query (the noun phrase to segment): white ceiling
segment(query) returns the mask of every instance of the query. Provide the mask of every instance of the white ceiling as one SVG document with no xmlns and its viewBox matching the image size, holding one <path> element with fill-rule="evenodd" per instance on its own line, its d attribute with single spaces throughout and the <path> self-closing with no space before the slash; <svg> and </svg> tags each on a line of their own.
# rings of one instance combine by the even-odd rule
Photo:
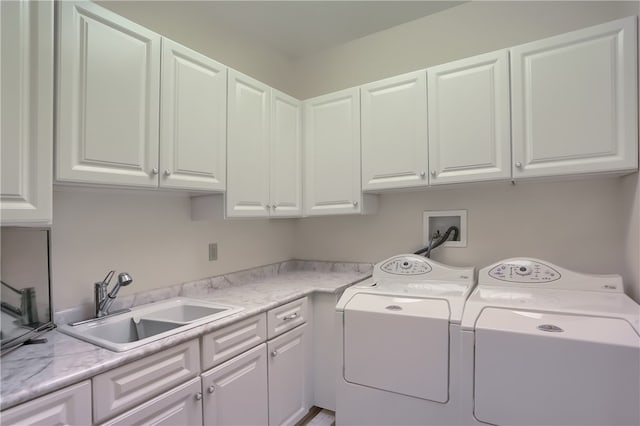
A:
<svg viewBox="0 0 640 426">
<path fill-rule="evenodd" d="M 463 1 L 283 1 L 184 1 L 176 2 L 150 1 L 154 8 L 170 8 L 175 11 L 176 19 L 198 16 L 198 21 L 206 17 L 206 22 L 224 29 L 226 33 L 279 52 L 292 59 L 298 58 L 407 22 L 459 5 Z"/>
</svg>

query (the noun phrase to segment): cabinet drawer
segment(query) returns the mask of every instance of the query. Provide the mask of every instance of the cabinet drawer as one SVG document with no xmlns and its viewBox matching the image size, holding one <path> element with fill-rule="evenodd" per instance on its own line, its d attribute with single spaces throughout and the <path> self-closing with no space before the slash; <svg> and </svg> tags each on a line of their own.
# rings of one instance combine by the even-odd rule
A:
<svg viewBox="0 0 640 426">
<path fill-rule="evenodd" d="M 268 339 L 275 337 L 304 323 L 307 321 L 307 311 L 308 301 L 306 297 L 304 297 L 271 310 L 267 312 L 268 335 Z"/>
<path fill-rule="evenodd" d="M 202 402 L 201 383 L 200 378 L 196 378 L 143 404 L 102 425 L 103 426 L 152 425 L 163 424 L 170 425 L 193 426 L 198 426 L 202 425 Z"/>
<path fill-rule="evenodd" d="M 4 411 L 1 414 L 2 425 L 6 426 L 17 425 L 86 425 L 91 424 L 91 386 L 89 380 L 52 393 Z"/>
<path fill-rule="evenodd" d="M 222 329 L 217 330 L 202 337 L 202 346 L 201 350 L 202 368 L 203 371 L 213 367 L 265 341 L 267 334 L 266 315 L 262 314 L 236 323 Z"/>
<path fill-rule="evenodd" d="M 93 378 L 94 412 L 94 422 L 99 423 L 138 405 L 197 376 L 200 368 L 198 341 L 192 340 L 166 350 L 99 375 Z"/>
</svg>

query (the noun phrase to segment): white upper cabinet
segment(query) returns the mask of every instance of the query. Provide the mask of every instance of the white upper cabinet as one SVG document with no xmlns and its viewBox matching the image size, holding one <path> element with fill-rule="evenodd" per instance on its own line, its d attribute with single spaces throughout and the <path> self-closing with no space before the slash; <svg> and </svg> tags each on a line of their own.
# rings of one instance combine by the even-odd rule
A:
<svg viewBox="0 0 640 426">
<path fill-rule="evenodd" d="M 631 17 L 511 48 L 513 136 L 513 178 L 611 171 L 637 170 L 638 161 L 637 120 L 637 54 L 636 17 Z"/>
<path fill-rule="evenodd" d="M 423 187 L 428 185 L 427 172 L 428 168 L 426 72 L 422 70 L 361 86 L 362 122 L 362 189 L 367 191 L 398 188 Z"/>
<path fill-rule="evenodd" d="M 227 67 L 207 57 L 163 37 L 162 44 L 160 160 L 160 187 L 183 189 L 198 189 L 210 191 L 224 191 L 226 175 L 226 109 Z"/>
<path fill-rule="evenodd" d="M 23 225 L 27 224 L 40 225 L 51 223 L 52 215 L 53 96 L 53 2 L 12 1 L 0 3 L 1 77 L 0 82 L 1 102 L 0 129 L 1 165 L 0 216 L 2 225 L 16 224 Z"/>
<path fill-rule="evenodd" d="M 270 165 L 270 186 L 271 216 L 281 217 L 302 216 L 302 181 L 301 177 L 302 121 L 302 113 L 301 102 L 272 88 L 271 109 L 272 118 L 271 122 Z"/>
<path fill-rule="evenodd" d="M 320 215 L 362 213 L 368 209 L 364 204 L 370 201 L 361 194 L 360 141 L 360 114 L 359 87 L 344 90 L 304 101 L 305 143 L 305 171 L 304 175 L 305 201 L 305 215 Z"/>
<path fill-rule="evenodd" d="M 442 184 L 507 179 L 511 178 L 511 166 L 509 87 L 509 74 L 508 51 L 502 50 L 432 67 L 427 69 L 428 89 L 428 102 L 430 185 Z"/>
<path fill-rule="evenodd" d="M 234 70 L 229 70 L 228 89 L 228 120 L 226 212 L 228 217 L 268 217 L 270 208 L 269 191 L 269 153 L 270 107 L 270 88 L 266 85 Z"/>
<path fill-rule="evenodd" d="M 59 57 L 58 124 L 56 178 L 60 181 L 153 187 L 157 186 L 160 74 L 160 36 L 99 6 L 89 2 L 64 1 L 59 3 Z"/>
</svg>

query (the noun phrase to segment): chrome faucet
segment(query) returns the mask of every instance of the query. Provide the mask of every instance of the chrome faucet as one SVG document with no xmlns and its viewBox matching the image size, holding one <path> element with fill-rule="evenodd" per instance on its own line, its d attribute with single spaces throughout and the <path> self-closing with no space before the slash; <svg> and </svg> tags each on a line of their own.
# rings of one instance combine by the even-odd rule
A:
<svg viewBox="0 0 640 426">
<path fill-rule="evenodd" d="M 114 312 L 109 312 L 111 305 L 115 300 L 120 287 L 126 286 L 132 283 L 133 279 L 128 273 L 124 272 L 118 275 L 117 281 L 112 290 L 108 293 L 108 286 L 116 270 L 110 270 L 103 280 L 94 284 L 95 296 L 95 316 L 98 318 L 123 312 L 127 312 L 130 310 L 128 309 L 119 310 Z"/>
</svg>

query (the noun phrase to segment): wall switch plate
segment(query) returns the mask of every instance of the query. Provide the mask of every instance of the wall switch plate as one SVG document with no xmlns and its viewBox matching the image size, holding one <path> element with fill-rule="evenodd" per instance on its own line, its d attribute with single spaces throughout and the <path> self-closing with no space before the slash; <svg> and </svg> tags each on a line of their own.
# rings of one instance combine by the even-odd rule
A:
<svg viewBox="0 0 640 426">
<path fill-rule="evenodd" d="M 209 261 L 212 261 L 217 260 L 218 256 L 218 252 L 217 243 L 210 243 L 208 247 L 209 249 Z"/>
<path fill-rule="evenodd" d="M 423 216 L 423 243 L 426 248 L 432 237 L 443 235 L 450 226 L 456 226 L 459 231 L 458 239 L 454 241 L 449 240 L 440 247 L 467 247 L 467 210 L 452 210 L 450 211 L 424 211 Z"/>
</svg>

